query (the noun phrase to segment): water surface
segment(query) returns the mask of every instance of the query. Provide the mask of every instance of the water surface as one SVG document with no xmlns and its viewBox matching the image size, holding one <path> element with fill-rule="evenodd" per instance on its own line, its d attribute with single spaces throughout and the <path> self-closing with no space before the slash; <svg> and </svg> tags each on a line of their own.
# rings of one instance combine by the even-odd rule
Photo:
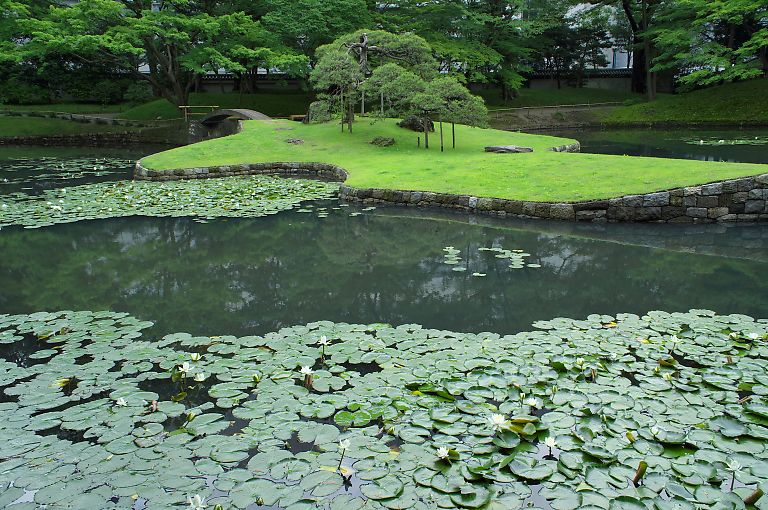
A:
<svg viewBox="0 0 768 510">
<path fill-rule="evenodd" d="M 768 163 L 768 129 L 694 129 L 690 128 L 676 129 L 636 129 L 581 129 L 559 130 L 545 133 L 580 140 L 582 152 L 589 153 L 688 159 L 707 161 L 758 163 Z"/>
</svg>

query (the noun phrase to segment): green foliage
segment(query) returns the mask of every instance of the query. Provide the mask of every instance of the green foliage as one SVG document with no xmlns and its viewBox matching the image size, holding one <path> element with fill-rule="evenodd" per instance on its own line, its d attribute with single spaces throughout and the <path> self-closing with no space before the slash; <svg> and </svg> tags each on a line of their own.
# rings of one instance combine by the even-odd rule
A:
<svg viewBox="0 0 768 510">
<path fill-rule="evenodd" d="M 762 0 L 730 0 L 726 2 L 714 2 L 703 0 L 686 0 L 677 2 L 664 2 L 659 13 L 660 23 L 650 33 L 659 52 L 654 59 L 654 70 L 670 70 L 681 72 L 680 82 L 683 89 L 688 90 L 698 86 L 707 86 L 765 76 L 768 72 L 768 5 Z"/>
<path fill-rule="evenodd" d="M 30 37 L 19 41 L 13 50 L 18 60 L 41 60 L 58 58 L 63 55 L 72 60 L 83 60 L 99 64 L 109 63 L 115 69 L 148 81 L 156 92 L 175 104 L 185 104 L 197 74 L 222 69 L 238 73 L 246 71 L 255 65 L 278 66 L 290 71 L 306 64 L 306 58 L 270 45 L 269 37 L 251 17 L 242 12 L 208 13 L 203 7 L 192 4 L 186 6 L 172 2 L 163 3 L 159 10 L 143 9 L 132 2 L 113 0 L 84 0 L 71 5 L 51 7 L 46 15 L 24 20 L 22 25 Z M 140 73 L 139 68 L 145 65 L 149 67 L 149 74 Z"/>
<path fill-rule="evenodd" d="M 312 57 L 319 46 L 329 43 L 341 35 L 369 25 L 370 15 L 365 0 L 267 0 L 263 8 L 265 13 L 261 21 L 266 28 L 279 36 L 284 44 L 298 50 L 303 54 Z"/>
</svg>

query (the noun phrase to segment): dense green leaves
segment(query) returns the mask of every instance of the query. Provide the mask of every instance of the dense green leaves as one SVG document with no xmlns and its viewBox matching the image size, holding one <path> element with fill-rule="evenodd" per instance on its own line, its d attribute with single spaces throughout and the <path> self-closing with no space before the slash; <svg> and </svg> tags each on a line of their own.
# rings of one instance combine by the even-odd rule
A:
<svg viewBox="0 0 768 510">
<path fill-rule="evenodd" d="M 555 508 L 702 508 L 727 502 L 736 509 L 745 493 L 766 480 L 765 358 L 768 353 L 768 323 L 740 315 L 718 316 L 702 309 L 688 313 L 608 316 L 594 314 L 584 320 L 556 319 L 536 323 L 539 330 L 501 337 L 424 329 L 418 326 L 354 325 L 324 321 L 257 336 L 194 337 L 180 332 L 153 341 L 144 330 L 152 325 L 123 314 L 107 312 L 60 312 L 0 317 L 0 385 L 3 389 L 0 453 L 4 479 L 14 483 L 0 490 L 0 501 L 14 501 L 30 490 L 37 505 L 130 506 L 139 497 L 150 508 L 169 508 L 199 494 L 210 507 L 247 508 L 254 504 L 292 508 L 522 508 L 532 501 Z M 749 400 L 734 387 L 708 384 L 711 374 L 750 385 Z M 648 466 L 638 487 L 631 483 L 641 462 Z M 346 363 L 364 358 L 368 368 L 352 370 Z M 336 377 L 344 384 L 315 388 Z M 732 476 L 745 487 L 730 491 Z M 329 341 L 322 351 L 317 343 L 324 335 Z"/>
<path fill-rule="evenodd" d="M 187 180 L 159 183 L 144 181 L 123 181 L 112 183 L 102 183 L 45 191 L 42 195 L 34 196 L 19 193 L 3 196 L 0 200 L 0 227 L 12 225 L 22 225 L 28 228 L 37 228 L 55 224 L 85 220 L 139 215 L 146 216 L 193 216 L 202 220 L 220 217 L 256 217 L 272 214 L 298 206 L 301 201 L 333 197 L 338 189 L 338 184 L 327 182 L 303 179 L 287 179 L 264 176 L 252 176 L 197 180 Z"/>
</svg>

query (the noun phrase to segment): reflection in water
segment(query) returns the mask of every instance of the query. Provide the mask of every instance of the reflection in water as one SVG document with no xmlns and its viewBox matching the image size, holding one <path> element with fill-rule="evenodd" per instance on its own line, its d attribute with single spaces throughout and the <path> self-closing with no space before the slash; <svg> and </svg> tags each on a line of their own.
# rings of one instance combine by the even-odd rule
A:
<svg viewBox="0 0 768 510">
<path fill-rule="evenodd" d="M 221 220 L 202 225 L 186 218 L 128 218 L 61 225 L 38 230 L 4 229 L 0 234 L 0 313 L 27 313 L 40 310 L 71 309 L 124 311 L 157 323 L 156 334 L 183 330 L 195 334 L 261 334 L 285 326 L 326 319 L 331 321 L 409 323 L 458 331 L 511 333 L 529 328 L 532 321 L 560 316 L 582 317 L 591 313 L 644 312 L 655 309 L 681 311 L 696 308 L 766 317 L 768 297 L 763 281 L 768 271 L 768 226 L 752 225 L 679 227 L 668 225 L 616 225 L 600 226 L 473 217 L 455 213 L 426 212 L 403 208 L 381 208 L 354 218 L 348 215 L 355 207 L 332 210 L 328 219 L 292 212 L 265 218 Z M 508 269 L 509 263 L 477 248 L 493 246 L 525 250 L 541 268 Z M 468 272 L 458 273 L 443 263 L 443 247 L 451 245 L 459 249 Z M 471 277 L 471 272 L 487 273 L 485 278 Z"/>
<path fill-rule="evenodd" d="M 768 131 L 764 129 L 750 129 L 746 130 L 732 129 L 655 129 L 559 130 L 548 134 L 578 139 L 581 144 L 581 151 L 587 153 L 609 154 L 689 159 L 708 161 L 742 162 L 749 163 L 768 163 L 768 144 L 750 144 L 768 139 Z M 705 143 L 699 145 L 700 140 Z"/>
</svg>

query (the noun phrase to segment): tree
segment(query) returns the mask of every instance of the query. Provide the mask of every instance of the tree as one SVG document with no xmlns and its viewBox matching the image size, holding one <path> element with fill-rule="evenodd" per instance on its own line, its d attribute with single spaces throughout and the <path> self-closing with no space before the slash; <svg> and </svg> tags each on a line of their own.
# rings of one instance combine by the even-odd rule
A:
<svg viewBox="0 0 768 510">
<path fill-rule="evenodd" d="M 370 77 L 364 82 L 362 90 L 373 98 L 379 97 L 379 115 L 383 117 L 401 117 L 407 115 L 413 95 L 424 90 L 426 82 L 416 74 L 395 63 L 387 63 L 375 69 Z"/>
<path fill-rule="evenodd" d="M 241 62 L 246 61 L 266 63 L 270 66 L 282 66 L 292 70 L 302 58 L 281 48 L 267 48 L 259 46 L 259 39 L 251 37 L 259 33 L 257 22 L 242 12 L 213 13 L 208 4 L 198 4 L 182 0 L 173 0 L 155 4 L 160 8 L 144 9 L 144 3 L 130 0 L 82 0 L 72 5 L 52 7 L 45 15 L 24 21 L 30 37 L 16 45 L 15 50 L 21 62 L 54 54 L 70 54 L 89 65 L 110 65 L 114 70 L 149 82 L 155 92 L 176 105 L 188 104 L 188 96 L 200 73 L 222 69 L 232 72 L 244 72 L 248 68 Z"/>
<path fill-rule="evenodd" d="M 436 119 L 440 124 L 441 151 L 443 148 L 442 121 L 452 122 L 453 145 L 455 149 L 455 123 L 459 123 L 474 126 L 487 126 L 487 111 L 482 98 L 473 95 L 460 83 L 454 77 L 443 76 L 426 83 L 424 90 L 413 95 L 411 105 L 414 114 L 421 118 L 425 137 L 425 148 L 429 149 L 429 127 Z"/>
<path fill-rule="evenodd" d="M 371 20 L 365 0 L 267 0 L 262 7 L 264 13 L 261 21 L 266 28 L 279 36 L 284 44 L 297 50 L 308 57 L 312 57 L 319 46 L 330 43 L 339 36 L 369 25 Z"/>
<path fill-rule="evenodd" d="M 684 89 L 746 79 L 768 75 L 768 4 L 763 0 L 730 0 L 726 2 L 713 2 L 702 0 L 687 0 L 675 2 L 666 2 L 659 11 L 659 24 L 650 34 L 660 51 L 654 60 L 654 71 L 670 70 L 680 72 L 680 82 Z"/>
<path fill-rule="evenodd" d="M 338 38 L 333 43 L 322 46 L 317 50 L 317 63 L 310 76 L 315 89 L 337 98 L 342 112 L 342 123 L 346 120 L 351 133 L 354 116 L 354 107 L 358 100 L 363 82 L 379 67 L 389 63 L 398 63 L 401 68 L 409 71 L 422 79 L 436 75 L 436 64 L 433 58 L 428 44 L 421 38 L 412 34 L 392 34 L 381 30 L 367 31 L 361 30 Z"/>
<path fill-rule="evenodd" d="M 352 131 L 354 99 L 363 77 L 359 64 L 344 48 L 328 48 L 323 54 L 312 71 L 310 77 L 315 89 L 325 91 L 329 96 L 337 98 L 338 109 L 342 117 L 342 132 L 345 119 L 348 124 L 350 133 Z"/>
<path fill-rule="evenodd" d="M 657 20 L 655 15 L 658 8 L 665 0 L 588 0 L 594 4 L 610 6 L 623 13 L 629 26 L 631 33 L 633 54 L 632 65 L 632 91 L 640 93 L 646 92 L 651 99 L 655 98 L 655 76 L 652 71 L 653 54 L 655 50 L 652 39 L 648 34 L 654 27 Z"/>
</svg>

